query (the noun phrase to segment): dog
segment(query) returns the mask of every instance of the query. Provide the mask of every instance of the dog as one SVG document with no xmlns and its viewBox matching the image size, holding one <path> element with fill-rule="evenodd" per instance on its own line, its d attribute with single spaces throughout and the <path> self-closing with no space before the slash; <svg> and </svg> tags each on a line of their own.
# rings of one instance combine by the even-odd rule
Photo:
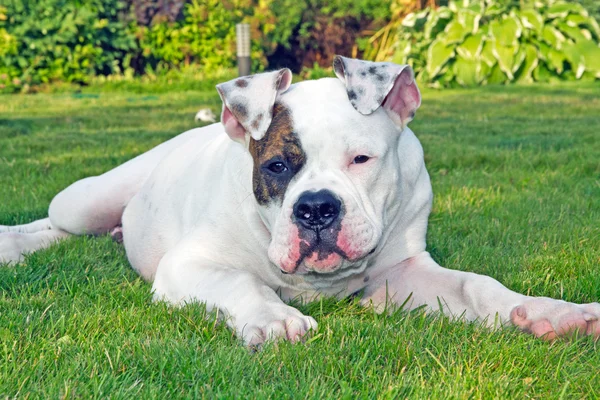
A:
<svg viewBox="0 0 600 400">
<path fill-rule="evenodd" d="M 426 232 L 433 196 L 420 142 L 408 126 L 422 101 L 411 67 L 389 63 L 376 63 L 336 56 L 333 67 L 337 77 L 291 84 L 292 73 L 287 69 L 241 77 L 216 86 L 223 103 L 220 123 L 187 131 L 106 173 L 75 182 L 52 199 L 48 218 L 25 225 L 0 227 L 0 258 L 5 262 L 22 260 L 22 256 L 74 235 L 122 234 L 129 263 L 142 278 L 152 283 L 154 299 L 178 305 L 194 302 L 205 303 L 208 310 L 219 310 L 239 337 L 250 347 L 277 340 L 300 341 L 317 328 L 317 322 L 286 303 L 289 299 L 315 299 L 321 296 L 345 297 L 361 292 L 361 303 L 382 312 L 397 307 L 412 309 L 423 306 L 469 320 L 480 320 L 489 325 L 511 325 L 547 340 L 575 332 L 600 337 L 600 303 L 578 304 L 515 293 L 490 277 L 442 268 L 426 252 Z"/>
</svg>

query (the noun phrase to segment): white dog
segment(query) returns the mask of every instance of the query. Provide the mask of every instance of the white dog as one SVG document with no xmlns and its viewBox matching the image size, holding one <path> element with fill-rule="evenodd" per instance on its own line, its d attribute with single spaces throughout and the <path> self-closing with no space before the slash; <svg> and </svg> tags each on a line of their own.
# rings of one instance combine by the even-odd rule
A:
<svg viewBox="0 0 600 400">
<path fill-rule="evenodd" d="M 235 79 L 217 86 L 223 105 L 221 123 L 188 131 L 104 174 L 78 181 L 57 195 L 49 207 L 49 218 L 26 225 L 0 228 L 0 259 L 17 262 L 24 255 L 71 235 L 104 234 L 122 225 L 124 243 L 131 265 L 144 279 L 153 282 L 154 297 L 175 304 L 198 301 L 227 314 L 227 322 L 249 346 L 273 339 L 299 340 L 318 323 L 283 301 L 293 298 L 313 299 L 321 295 L 345 297 L 362 290 L 362 302 L 383 310 L 385 304 L 404 305 L 408 310 L 423 305 L 437 310 L 442 303 L 444 313 L 512 325 L 547 339 L 576 331 L 596 337 L 600 335 L 600 303 L 580 305 L 553 299 L 530 297 L 512 292 L 490 277 L 441 268 L 426 252 L 425 236 L 433 195 L 420 143 L 408 126 L 422 100 L 410 67 L 336 57 L 334 67 L 337 77 L 303 82 L 290 86 L 292 76 L 288 69 Z"/>
</svg>

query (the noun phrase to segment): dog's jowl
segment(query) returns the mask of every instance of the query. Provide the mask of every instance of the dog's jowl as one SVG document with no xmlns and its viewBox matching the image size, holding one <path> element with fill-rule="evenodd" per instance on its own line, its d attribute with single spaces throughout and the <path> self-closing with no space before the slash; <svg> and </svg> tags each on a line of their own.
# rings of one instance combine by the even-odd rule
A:
<svg viewBox="0 0 600 400">
<path fill-rule="evenodd" d="M 104 174 L 78 181 L 59 193 L 50 204 L 48 218 L 26 225 L 0 228 L 0 262 L 19 262 L 25 255 L 73 235 L 104 234 L 122 225 L 123 242 L 131 265 L 143 278 L 153 283 L 154 298 L 176 305 L 197 301 L 227 314 L 227 322 L 247 345 L 256 345 L 268 340 L 298 341 L 317 328 L 317 322 L 284 302 L 292 298 L 314 299 L 321 295 L 346 296 L 361 291 L 363 303 L 379 310 L 396 305 L 412 309 L 423 305 L 437 310 L 442 303 L 444 313 L 516 326 L 539 337 L 550 339 L 575 331 L 600 337 L 600 303 L 576 304 L 548 298 L 531 297 L 512 292 L 490 277 L 442 268 L 426 253 L 426 230 L 433 196 L 421 145 L 407 124 L 414 118 L 422 100 L 411 69 L 407 66 L 335 57 L 334 68 L 337 77 L 291 84 L 291 72 L 285 69 L 236 79 L 216 86 L 223 103 L 221 123 L 188 131 Z"/>
</svg>

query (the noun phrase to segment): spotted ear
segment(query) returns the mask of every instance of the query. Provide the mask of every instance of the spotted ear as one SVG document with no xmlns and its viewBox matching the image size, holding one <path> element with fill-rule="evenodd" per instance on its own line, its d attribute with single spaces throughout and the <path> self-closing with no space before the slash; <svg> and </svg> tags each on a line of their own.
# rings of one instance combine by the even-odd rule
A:
<svg viewBox="0 0 600 400">
<path fill-rule="evenodd" d="M 215 86 L 223 102 L 221 122 L 230 138 L 244 144 L 247 133 L 256 140 L 260 140 L 265 134 L 271 122 L 273 109 L 277 96 L 287 90 L 291 84 L 292 72 L 287 69 L 241 77 Z"/>
<path fill-rule="evenodd" d="M 421 103 L 421 96 L 415 81 L 413 72 L 410 66 L 383 62 L 372 62 L 338 56 L 334 58 L 333 67 L 336 75 L 346 86 L 349 100 L 355 109 L 362 114 L 369 115 L 382 106 L 393 122 L 402 129 L 413 119 L 416 111 Z"/>
</svg>

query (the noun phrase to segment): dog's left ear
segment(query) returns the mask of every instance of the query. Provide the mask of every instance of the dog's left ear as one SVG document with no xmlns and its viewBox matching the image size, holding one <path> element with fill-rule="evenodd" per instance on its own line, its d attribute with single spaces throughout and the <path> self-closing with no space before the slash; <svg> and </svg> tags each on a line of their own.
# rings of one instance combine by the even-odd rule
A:
<svg viewBox="0 0 600 400">
<path fill-rule="evenodd" d="M 241 77 L 215 86 L 223 102 L 221 122 L 230 138 L 241 143 L 245 143 L 246 133 L 256 140 L 262 139 L 271 123 L 274 104 L 278 96 L 289 88 L 293 76 L 289 69 L 283 69 L 276 71 Z"/>
<path fill-rule="evenodd" d="M 414 118 L 416 111 L 421 103 L 421 96 L 415 81 L 413 72 L 410 66 L 383 62 L 372 62 L 348 58 L 337 55 L 334 59 L 333 66 L 336 75 L 346 86 L 348 97 L 354 108 L 362 114 L 369 115 L 382 106 L 394 123 L 402 129 Z"/>
</svg>

